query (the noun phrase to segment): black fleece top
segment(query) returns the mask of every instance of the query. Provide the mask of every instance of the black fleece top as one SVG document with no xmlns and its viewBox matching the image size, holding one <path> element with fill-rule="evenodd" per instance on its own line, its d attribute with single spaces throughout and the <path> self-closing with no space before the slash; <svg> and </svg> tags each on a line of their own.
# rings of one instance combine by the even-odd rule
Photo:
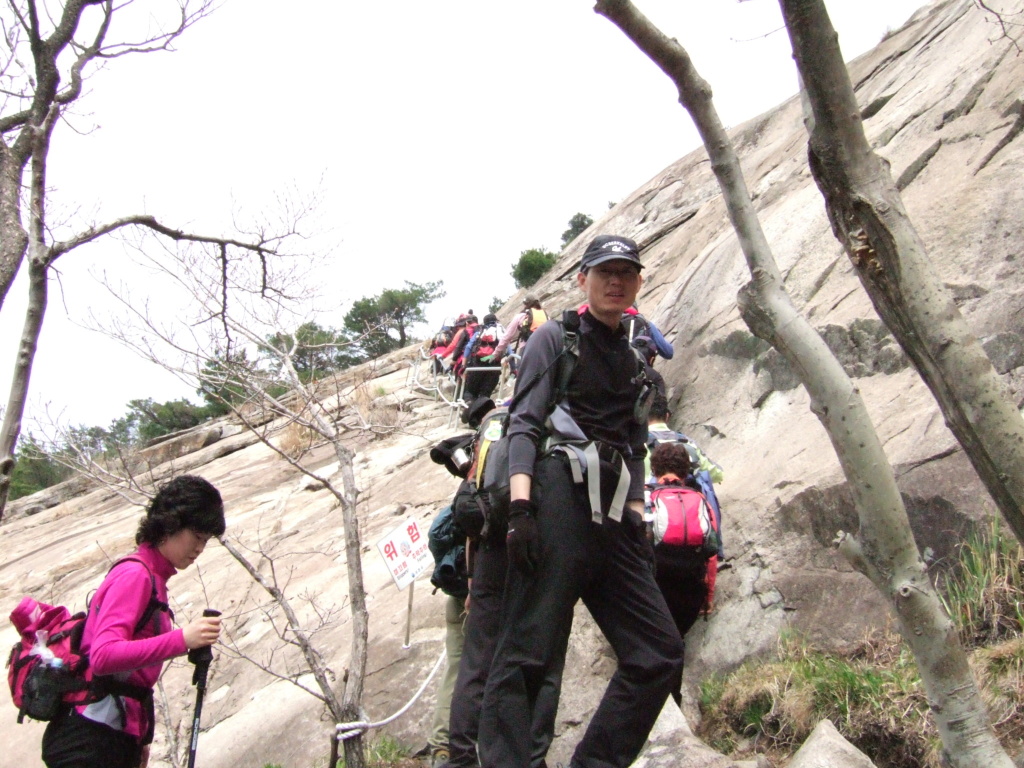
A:
<svg viewBox="0 0 1024 768">
<path fill-rule="evenodd" d="M 623 456 L 630 474 L 629 500 L 643 500 L 643 492 L 647 426 L 634 418 L 634 409 L 640 390 L 637 359 L 621 326 L 612 329 L 599 321 L 588 310 L 580 317 L 579 358 L 570 380 L 566 399 L 572 416 L 587 438 L 614 446 Z M 510 417 L 510 475 L 522 473 L 532 476 L 539 441 L 543 438 L 559 364 L 551 364 L 563 349 L 563 334 L 559 322 L 549 321 L 535 331 L 525 348 L 517 377 L 517 390 L 531 381 L 540 372 L 546 373 L 517 403 Z"/>
</svg>

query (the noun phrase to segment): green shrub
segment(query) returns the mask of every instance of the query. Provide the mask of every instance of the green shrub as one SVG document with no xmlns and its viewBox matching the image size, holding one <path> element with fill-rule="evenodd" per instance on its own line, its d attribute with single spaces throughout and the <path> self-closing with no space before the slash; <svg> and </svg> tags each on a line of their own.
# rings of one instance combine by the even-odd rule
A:
<svg viewBox="0 0 1024 768">
<path fill-rule="evenodd" d="M 13 500 L 29 495 L 63 481 L 73 474 L 69 468 L 58 460 L 61 448 L 48 445 L 31 434 L 23 434 L 15 450 L 16 462 L 12 473 L 9 497 Z"/>
<path fill-rule="evenodd" d="M 798 748 L 822 719 L 830 719 L 848 740 L 871 757 L 879 768 L 937 767 L 937 738 L 927 719 L 927 704 L 910 654 L 902 652 L 899 638 L 891 633 L 881 633 L 865 641 L 848 655 L 822 652 L 791 636 L 781 639 L 777 659 L 749 662 L 728 676 L 702 686 L 699 698 L 703 719 L 698 733 L 709 743 L 730 754 L 742 745 L 744 749 L 786 756 Z"/>
</svg>

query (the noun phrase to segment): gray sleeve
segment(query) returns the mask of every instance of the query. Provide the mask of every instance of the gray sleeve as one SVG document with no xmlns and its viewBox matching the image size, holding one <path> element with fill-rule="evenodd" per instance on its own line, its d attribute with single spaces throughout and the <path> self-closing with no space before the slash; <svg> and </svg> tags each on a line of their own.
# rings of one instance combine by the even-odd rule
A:
<svg viewBox="0 0 1024 768">
<path fill-rule="evenodd" d="M 510 437 L 509 447 L 510 475 L 521 474 L 532 475 L 537 452 L 537 445 L 543 433 L 553 392 L 557 366 L 553 363 L 563 349 L 563 336 L 561 327 L 556 321 L 548 321 L 535 331 L 525 348 L 517 376 L 516 393 L 537 379 L 528 392 L 517 401 L 511 413 L 508 433 Z"/>
</svg>

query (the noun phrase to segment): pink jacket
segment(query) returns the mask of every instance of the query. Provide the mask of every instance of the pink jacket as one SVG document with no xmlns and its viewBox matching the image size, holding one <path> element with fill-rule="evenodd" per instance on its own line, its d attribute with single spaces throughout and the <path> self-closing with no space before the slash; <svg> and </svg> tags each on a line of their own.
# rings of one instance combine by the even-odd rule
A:
<svg viewBox="0 0 1024 768">
<path fill-rule="evenodd" d="M 95 675 L 113 675 L 127 683 L 151 688 L 156 684 L 164 661 L 187 652 L 182 629 L 172 629 L 171 617 L 166 611 L 158 610 L 137 635 L 132 633 L 149 603 L 152 593 L 151 571 L 154 578 L 158 601 L 167 602 L 167 580 L 177 572 L 174 567 L 158 550 L 145 543 L 132 555 L 148 565 L 132 560 L 118 564 L 112 569 L 91 600 L 81 648 L 89 654 L 90 665 Z M 75 708 L 82 716 L 126 732 L 141 740 L 149 726 L 144 704 L 132 698 L 122 697 L 126 714 L 125 723 L 112 695 L 97 702 Z"/>
</svg>

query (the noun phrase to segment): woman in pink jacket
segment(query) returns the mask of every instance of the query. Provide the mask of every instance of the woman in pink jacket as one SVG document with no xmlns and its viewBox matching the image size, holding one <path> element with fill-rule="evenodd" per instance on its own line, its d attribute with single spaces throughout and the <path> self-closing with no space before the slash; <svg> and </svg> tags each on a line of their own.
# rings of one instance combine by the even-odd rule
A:
<svg viewBox="0 0 1024 768">
<path fill-rule="evenodd" d="M 174 479 L 159 488 L 136 532 L 137 551 L 114 565 L 90 602 L 81 648 L 89 655 L 90 673 L 93 677 L 91 703 L 72 706 L 47 725 L 42 744 L 43 759 L 48 768 L 133 768 L 147 765 L 154 724 L 153 691 L 164 661 L 216 642 L 220 631 L 220 618 L 199 618 L 178 629 L 172 627 L 173 616 L 167 604 L 167 579 L 196 561 L 210 538 L 224 534 L 225 522 L 222 498 L 214 486 L 202 478 L 186 475 Z"/>
</svg>

